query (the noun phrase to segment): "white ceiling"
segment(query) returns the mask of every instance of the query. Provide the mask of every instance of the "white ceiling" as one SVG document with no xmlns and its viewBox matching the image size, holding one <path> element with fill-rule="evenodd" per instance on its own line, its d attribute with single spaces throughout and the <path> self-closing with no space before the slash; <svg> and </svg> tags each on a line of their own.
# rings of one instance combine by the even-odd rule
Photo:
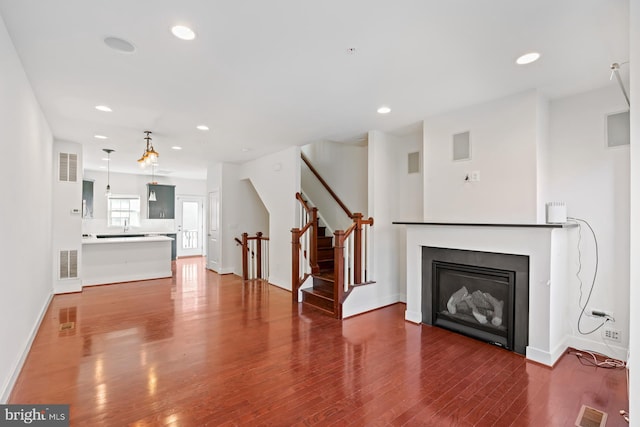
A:
<svg viewBox="0 0 640 427">
<path fill-rule="evenodd" d="M 85 168 L 97 169 L 104 164 L 101 148 L 113 148 L 111 171 L 140 172 L 136 162 L 144 149 L 143 130 L 151 130 L 155 149 L 160 152 L 160 172 L 188 178 L 205 178 L 207 161 L 243 162 L 286 147 L 327 139 L 346 142 L 361 139 L 370 129 L 397 132 L 410 128 L 428 115 L 534 88 L 553 98 L 608 85 L 610 63 L 628 61 L 628 0 L 347 0 L 327 0 L 312 2 L 305 0 L 0 0 L 0 12 L 55 137 L 84 144 Z M 102 40 L 109 35 L 124 38 L 136 45 L 136 53 L 126 54 L 109 49 Z M 194 41 L 182 41 L 170 34 L 171 25 L 186 24 L 198 34 Z M 524 67 L 514 64 L 516 57 L 531 50 L 542 53 L 540 61 Z M 375 113 L 380 105 L 389 105 L 393 111 L 385 116 Z M 114 112 L 103 113 L 93 109 L 98 103 L 110 106 Z M 210 132 L 197 131 L 197 124 L 208 124 Z M 108 135 L 106 142 L 94 139 L 93 134 Z M 170 149 L 172 145 L 183 146 L 181 152 Z"/>
</svg>

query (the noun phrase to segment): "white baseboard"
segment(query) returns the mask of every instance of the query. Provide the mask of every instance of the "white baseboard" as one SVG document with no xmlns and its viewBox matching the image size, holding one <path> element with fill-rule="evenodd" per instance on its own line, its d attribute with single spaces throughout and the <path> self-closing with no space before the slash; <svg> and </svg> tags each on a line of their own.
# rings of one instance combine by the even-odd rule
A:
<svg viewBox="0 0 640 427">
<path fill-rule="evenodd" d="M 568 346 L 580 350 L 594 351 L 609 356 L 608 357 L 626 361 L 627 359 L 628 348 L 612 343 L 605 344 L 602 340 L 597 341 L 577 336 L 568 336 Z"/>
<path fill-rule="evenodd" d="M 405 320 L 414 323 L 418 324 L 422 323 L 422 313 L 408 310 L 407 310 L 405 312 Z"/>
<path fill-rule="evenodd" d="M 234 268 L 232 267 L 221 267 L 217 273 L 221 275 L 231 274 L 235 274 Z M 240 275 L 241 277 L 241 274 Z"/>
<path fill-rule="evenodd" d="M 60 294 L 69 293 L 82 292 L 82 284 L 80 280 L 77 281 L 73 281 L 69 283 L 65 283 L 60 281 L 54 285 L 54 294 Z"/>
<path fill-rule="evenodd" d="M 533 361 L 550 367 L 553 365 L 551 353 L 547 351 L 541 350 L 531 346 L 526 346 L 526 358 Z"/>
<path fill-rule="evenodd" d="M 550 351 L 543 350 L 530 346 L 526 346 L 526 358 L 541 364 L 551 367 L 556 363 L 565 352 L 568 347 L 567 339 L 566 338 L 554 348 Z"/>
<path fill-rule="evenodd" d="M 369 299 L 365 301 L 358 300 L 356 295 L 352 293 L 347 299 L 343 305 L 343 319 L 350 317 L 369 311 L 399 302 L 400 294 L 395 294 L 378 297 L 374 299 Z M 358 289 L 356 288 L 353 292 L 354 292 Z M 350 299 L 351 299 L 351 303 L 349 304 Z"/>
<path fill-rule="evenodd" d="M 40 311 L 39 315 L 31 331 L 27 342 L 20 357 L 16 362 L 12 370 L 12 375 L 0 390 L 0 404 L 6 404 L 20 373 L 28 355 L 39 328 L 54 295 L 52 291 L 46 299 L 46 300 Z"/>
</svg>

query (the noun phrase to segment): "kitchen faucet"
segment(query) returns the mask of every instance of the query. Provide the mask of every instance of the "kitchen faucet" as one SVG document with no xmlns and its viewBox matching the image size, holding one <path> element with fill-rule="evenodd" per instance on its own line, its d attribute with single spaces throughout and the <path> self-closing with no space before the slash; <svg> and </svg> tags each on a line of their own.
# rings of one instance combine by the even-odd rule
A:
<svg viewBox="0 0 640 427">
<path fill-rule="evenodd" d="M 123 232 L 127 232 L 129 230 L 128 219 L 129 218 L 124 218 L 124 221 Z"/>
</svg>

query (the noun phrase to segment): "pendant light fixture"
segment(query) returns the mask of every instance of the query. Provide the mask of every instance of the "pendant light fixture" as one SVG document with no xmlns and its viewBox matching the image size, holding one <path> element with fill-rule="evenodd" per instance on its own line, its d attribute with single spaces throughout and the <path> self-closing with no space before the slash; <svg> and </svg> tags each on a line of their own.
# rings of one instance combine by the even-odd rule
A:
<svg viewBox="0 0 640 427">
<path fill-rule="evenodd" d="M 144 139 L 146 140 L 146 145 L 145 149 L 141 158 L 137 160 L 140 166 L 144 167 L 151 164 L 156 164 L 158 160 L 159 154 L 154 148 L 151 141 L 153 139 L 150 137 L 151 131 L 143 131 L 146 135 Z"/>
<path fill-rule="evenodd" d="M 112 149 L 103 149 L 103 151 L 107 153 L 107 167 L 108 171 L 107 178 L 107 184 L 106 188 L 105 195 L 107 198 L 111 196 L 110 177 L 110 154 L 115 151 Z"/>
<path fill-rule="evenodd" d="M 148 200 L 153 202 L 157 201 L 156 194 L 154 190 L 150 188 L 149 196 Z M 156 164 L 153 164 L 151 165 L 152 169 L 152 180 L 149 184 L 154 185 L 158 183 L 155 181 L 154 171 L 155 173 L 155 168 Z"/>
</svg>

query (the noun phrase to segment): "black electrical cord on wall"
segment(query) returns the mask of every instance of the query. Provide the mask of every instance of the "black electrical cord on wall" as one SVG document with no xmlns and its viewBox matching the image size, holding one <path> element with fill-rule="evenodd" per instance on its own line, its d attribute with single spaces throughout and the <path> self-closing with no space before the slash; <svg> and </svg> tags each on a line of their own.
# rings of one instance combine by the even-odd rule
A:
<svg viewBox="0 0 640 427">
<path fill-rule="evenodd" d="M 595 332 L 604 326 L 610 319 L 606 318 L 602 323 L 591 331 L 585 332 L 581 330 L 581 321 L 584 315 L 585 310 L 589 303 L 596 282 L 599 263 L 599 254 L 598 241 L 595 233 L 588 221 L 579 218 L 571 217 L 567 219 L 577 222 L 581 232 L 581 223 L 584 223 L 590 230 L 594 240 L 595 246 L 595 267 L 591 286 L 585 303 L 581 308 L 580 314 L 577 323 L 577 329 L 580 334 L 584 335 L 588 335 Z M 578 275 L 582 268 L 581 259 L 581 253 L 578 246 L 579 255 L 578 259 L 579 265 L 577 277 L 580 282 L 580 291 L 582 296 L 582 281 Z M 579 246 L 580 241 L 578 243 Z"/>
</svg>

